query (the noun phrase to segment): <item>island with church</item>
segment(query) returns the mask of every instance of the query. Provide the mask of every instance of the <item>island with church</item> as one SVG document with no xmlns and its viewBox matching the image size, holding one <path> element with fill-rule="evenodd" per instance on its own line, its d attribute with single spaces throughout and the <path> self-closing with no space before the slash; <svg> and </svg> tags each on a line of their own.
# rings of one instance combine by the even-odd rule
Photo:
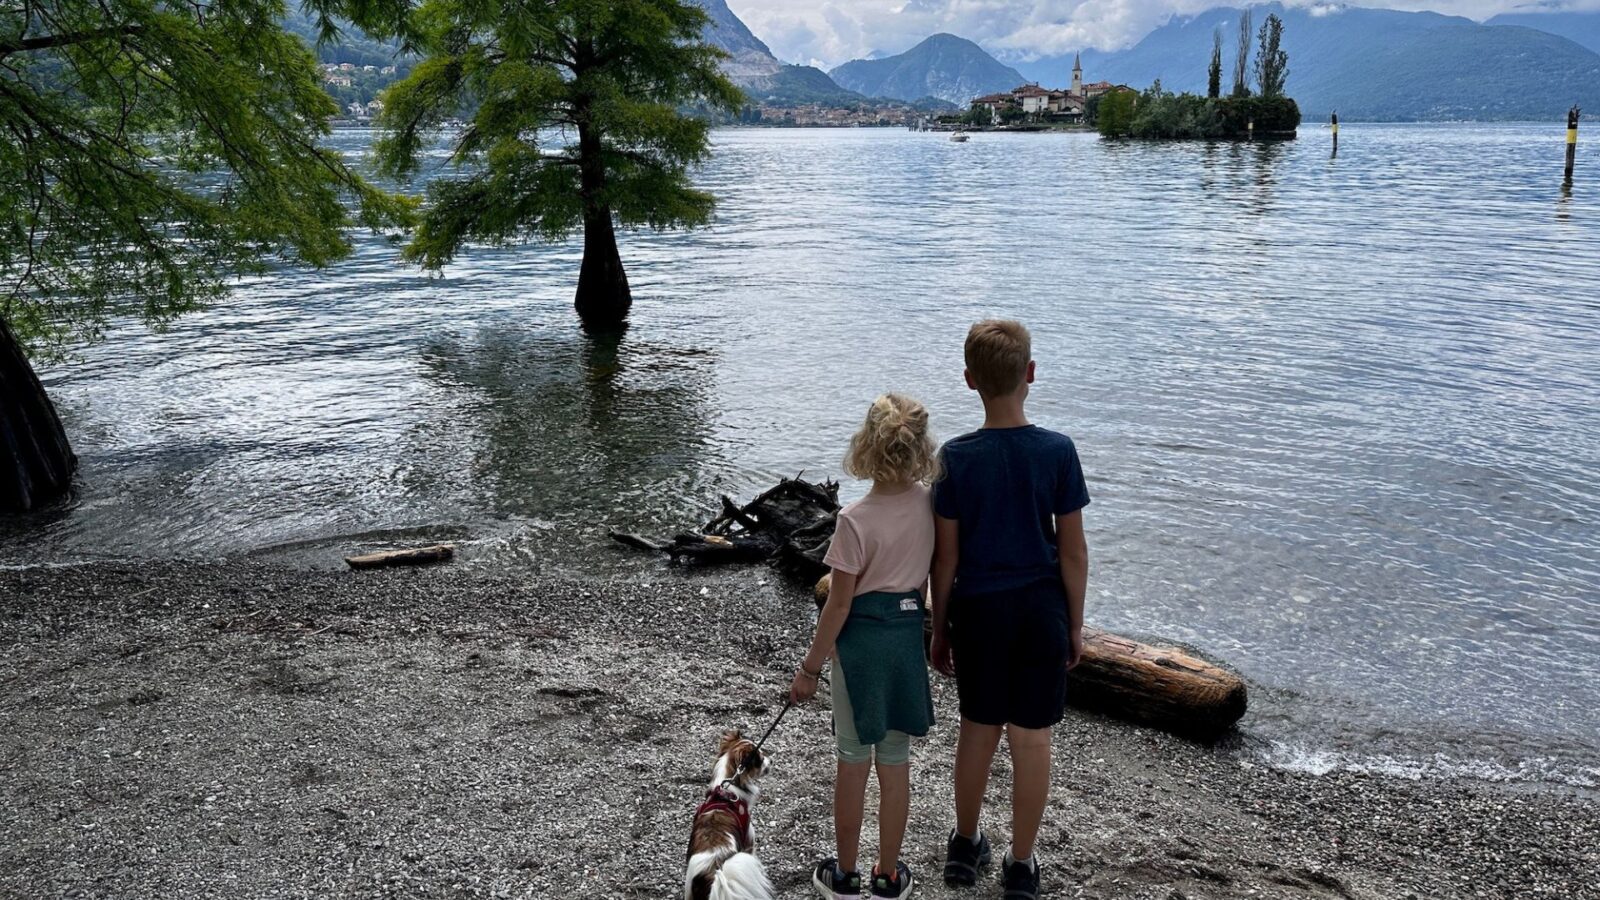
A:
<svg viewBox="0 0 1600 900">
<path fill-rule="evenodd" d="M 974 97 L 964 113 L 944 115 L 922 126 L 940 130 L 1015 131 L 1094 130 L 1106 138 L 1157 140 L 1294 140 L 1302 117 L 1296 101 L 1285 93 L 1289 59 L 1282 47 L 1283 21 L 1276 13 L 1267 15 L 1258 32 L 1253 32 L 1249 9 L 1241 14 L 1230 90 L 1224 95 L 1223 36 L 1220 28 L 1215 32 L 1209 65 L 1207 95 L 1165 90 L 1159 80 L 1143 91 L 1106 81 L 1084 84 L 1081 54 L 1075 55 L 1069 89 L 1053 89 L 1027 82 L 1011 90 Z M 1253 61 L 1250 53 L 1252 40 L 1258 45 Z"/>
</svg>

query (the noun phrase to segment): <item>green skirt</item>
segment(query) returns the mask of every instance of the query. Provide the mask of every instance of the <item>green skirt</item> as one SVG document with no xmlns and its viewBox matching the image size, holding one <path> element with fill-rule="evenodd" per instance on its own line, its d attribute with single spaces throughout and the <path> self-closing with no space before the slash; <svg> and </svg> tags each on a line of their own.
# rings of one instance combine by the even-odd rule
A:
<svg viewBox="0 0 1600 900">
<path fill-rule="evenodd" d="M 836 641 L 836 656 L 846 678 L 859 742 L 866 744 L 878 744 L 891 729 L 915 736 L 925 735 L 934 723 L 934 710 L 930 691 L 924 643 L 925 609 L 920 591 L 898 593 L 872 592 L 854 597 L 848 617 Z"/>
</svg>

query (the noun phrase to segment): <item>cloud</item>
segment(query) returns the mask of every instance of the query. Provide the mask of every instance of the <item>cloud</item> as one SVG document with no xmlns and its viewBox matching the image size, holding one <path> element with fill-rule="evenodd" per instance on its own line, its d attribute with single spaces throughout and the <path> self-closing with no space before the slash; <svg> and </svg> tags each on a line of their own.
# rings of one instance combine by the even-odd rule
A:
<svg viewBox="0 0 1600 900">
<path fill-rule="evenodd" d="M 730 6 L 783 60 L 808 60 L 825 68 L 875 52 L 899 54 L 934 33 L 949 32 L 975 41 L 1003 60 L 1028 60 L 1091 48 L 1113 50 L 1130 46 L 1174 15 L 1195 14 L 1217 6 L 1243 5 L 1225 0 L 728 0 Z M 1394 0 L 1361 4 L 1412 10 L 1424 9 L 1479 18 L 1539 0 Z M 1329 7 L 1329 0 L 1296 0 L 1298 4 Z M 1562 6 L 1593 6 L 1598 0 L 1575 0 Z"/>
</svg>

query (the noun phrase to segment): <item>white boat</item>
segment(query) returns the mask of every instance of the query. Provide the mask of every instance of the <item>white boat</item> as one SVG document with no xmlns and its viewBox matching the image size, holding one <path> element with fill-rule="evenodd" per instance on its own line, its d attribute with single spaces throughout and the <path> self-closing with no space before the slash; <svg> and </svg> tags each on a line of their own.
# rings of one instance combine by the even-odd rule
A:
<svg viewBox="0 0 1600 900">
<path fill-rule="evenodd" d="M 969 139 L 969 135 L 963 131 L 958 131 L 951 134 L 950 140 L 956 142 L 967 142 Z"/>
</svg>

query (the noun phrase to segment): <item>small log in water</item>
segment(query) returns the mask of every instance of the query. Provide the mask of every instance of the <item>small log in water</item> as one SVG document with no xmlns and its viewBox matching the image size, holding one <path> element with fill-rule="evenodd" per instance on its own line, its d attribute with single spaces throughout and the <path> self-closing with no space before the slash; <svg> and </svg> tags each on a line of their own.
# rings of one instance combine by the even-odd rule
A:
<svg viewBox="0 0 1600 900">
<path fill-rule="evenodd" d="M 453 558 L 454 546 L 449 544 L 440 544 L 427 547 L 377 552 L 361 555 L 346 557 L 345 561 L 351 569 L 361 570 L 391 567 L 424 565 L 447 561 Z"/>
<path fill-rule="evenodd" d="M 1233 673 L 1179 649 L 1146 644 L 1094 628 L 1084 628 L 1084 657 L 1069 676 L 1068 702 L 1075 707 L 1201 739 L 1214 739 L 1231 729 L 1248 709 L 1248 693 L 1244 681 Z M 831 575 L 824 575 L 814 586 L 815 599 L 820 607 L 825 602 L 831 586 Z"/>
</svg>

